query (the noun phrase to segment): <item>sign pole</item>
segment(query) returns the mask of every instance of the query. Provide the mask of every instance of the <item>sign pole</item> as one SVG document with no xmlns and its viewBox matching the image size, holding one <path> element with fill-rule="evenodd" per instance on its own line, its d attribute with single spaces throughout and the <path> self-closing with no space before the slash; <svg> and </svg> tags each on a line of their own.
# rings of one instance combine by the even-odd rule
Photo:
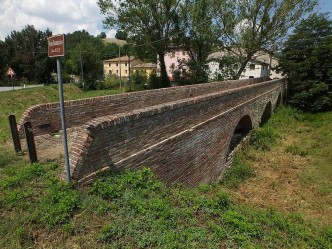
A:
<svg viewBox="0 0 332 249">
<path fill-rule="evenodd" d="M 61 61 L 61 57 L 65 56 L 65 35 L 54 35 L 56 36 L 49 37 L 48 40 L 48 56 L 51 57 L 57 57 L 57 72 L 59 89 L 60 105 L 61 118 L 63 135 L 64 152 L 65 156 L 65 166 L 67 178 L 67 181 L 70 182 L 71 180 L 70 172 L 69 157 L 68 153 L 67 134 L 66 130 L 65 111 L 64 105 L 63 86 L 62 78 Z"/>
<path fill-rule="evenodd" d="M 59 89 L 60 103 L 61 119 L 62 123 L 63 139 L 64 148 L 65 160 L 65 164 L 67 176 L 67 181 L 70 182 L 71 180 L 70 174 L 69 159 L 68 151 L 67 136 L 66 128 L 65 113 L 64 105 L 63 86 L 62 77 L 61 62 L 61 58 L 59 57 L 57 57 L 57 69 L 58 81 Z"/>
</svg>

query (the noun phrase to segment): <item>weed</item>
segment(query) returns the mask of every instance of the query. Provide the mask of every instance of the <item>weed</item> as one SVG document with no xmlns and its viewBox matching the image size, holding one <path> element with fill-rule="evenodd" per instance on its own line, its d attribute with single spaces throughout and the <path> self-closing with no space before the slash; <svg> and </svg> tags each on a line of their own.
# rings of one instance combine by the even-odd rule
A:
<svg viewBox="0 0 332 249">
<path fill-rule="evenodd" d="M 295 145 L 296 146 L 287 146 L 285 152 L 288 153 L 295 155 L 297 155 L 303 157 L 307 156 L 308 154 L 308 152 L 304 150 L 303 150 L 299 147 Z"/>
<path fill-rule="evenodd" d="M 42 198 L 38 204 L 38 208 L 36 212 L 34 212 L 35 219 L 40 220 L 44 224 L 50 227 L 52 227 L 58 224 L 68 222 L 74 211 L 78 209 L 81 203 L 80 198 L 78 191 L 73 189 L 73 188 L 70 184 L 63 182 L 59 181 L 50 183 L 47 194 Z"/>
<path fill-rule="evenodd" d="M 235 156 L 232 166 L 226 170 L 223 176 L 221 181 L 222 185 L 226 186 L 230 188 L 237 188 L 240 183 L 249 178 L 255 176 L 255 172 L 254 171 L 250 166 L 250 165 L 245 162 L 240 158 Z"/>
<path fill-rule="evenodd" d="M 260 128 L 259 128 L 252 131 L 246 141 L 246 145 L 248 145 L 257 150 L 266 151 L 272 150 L 271 149 L 271 147 L 277 143 L 277 140 L 280 136 L 276 133 L 274 129 L 273 129 L 268 126 Z"/>
</svg>

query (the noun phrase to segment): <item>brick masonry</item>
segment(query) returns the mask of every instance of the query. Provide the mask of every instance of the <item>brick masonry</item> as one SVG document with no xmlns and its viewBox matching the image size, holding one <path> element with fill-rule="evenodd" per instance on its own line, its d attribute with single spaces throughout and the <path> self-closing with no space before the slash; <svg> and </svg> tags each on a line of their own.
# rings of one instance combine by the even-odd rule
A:
<svg viewBox="0 0 332 249">
<path fill-rule="evenodd" d="M 248 79 L 250 80 L 231 81 L 170 88 L 94 98 L 66 102 L 67 127 L 80 127 L 76 132 L 76 136 L 69 149 L 71 174 L 73 179 L 78 182 L 86 182 L 93 178 L 97 172 L 111 169 L 115 170 L 132 169 L 148 166 L 167 184 L 180 183 L 191 186 L 216 180 L 226 167 L 229 144 L 236 128 L 244 116 L 251 121 L 251 127 L 258 127 L 262 121 L 270 116 L 273 108 L 284 99 L 287 83 L 285 79 L 269 81 L 261 79 Z M 53 103 L 36 106 L 28 109 L 24 114 L 19 124 L 19 131 L 24 122 L 28 121 L 32 122 L 35 134 L 41 135 L 51 131 L 59 131 L 61 123 L 58 103 Z M 50 127 L 40 129 L 40 124 L 50 123 Z"/>
</svg>

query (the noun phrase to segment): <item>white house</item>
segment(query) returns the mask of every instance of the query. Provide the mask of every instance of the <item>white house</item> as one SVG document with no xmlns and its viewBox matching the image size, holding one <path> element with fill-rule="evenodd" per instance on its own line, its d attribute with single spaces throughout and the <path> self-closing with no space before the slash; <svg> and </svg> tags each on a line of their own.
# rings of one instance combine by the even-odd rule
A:
<svg viewBox="0 0 332 249">
<path fill-rule="evenodd" d="M 238 57 L 234 52 L 226 50 L 216 52 L 212 53 L 208 56 L 206 64 L 206 68 L 208 71 L 208 75 L 209 81 L 222 80 L 228 80 L 232 79 L 237 71 L 239 66 L 239 62 L 236 58 Z M 253 78 L 265 77 L 276 78 L 282 78 L 281 74 L 276 73 L 275 69 L 278 64 L 278 60 L 265 52 L 257 52 L 247 64 L 240 77 L 240 79 Z M 228 60 L 228 64 L 232 62 L 233 67 L 225 67 L 224 64 L 225 60 Z"/>
</svg>

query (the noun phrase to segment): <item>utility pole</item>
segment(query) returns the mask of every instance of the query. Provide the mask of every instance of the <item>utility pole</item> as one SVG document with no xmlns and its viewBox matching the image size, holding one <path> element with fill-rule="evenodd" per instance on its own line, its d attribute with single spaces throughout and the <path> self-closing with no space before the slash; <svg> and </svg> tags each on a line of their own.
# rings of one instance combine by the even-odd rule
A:
<svg viewBox="0 0 332 249">
<path fill-rule="evenodd" d="M 80 46 L 80 59 L 81 73 L 81 78 L 82 82 L 84 79 L 83 75 L 83 71 L 82 56 L 82 51 Z"/>
<path fill-rule="evenodd" d="M 120 87 L 120 92 L 122 92 L 122 88 L 121 75 L 121 62 L 120 55 L 121 57 L 120 50 L 120 46 L 118 43 L 119 51 L 119 73 Z"/>
</svg>

